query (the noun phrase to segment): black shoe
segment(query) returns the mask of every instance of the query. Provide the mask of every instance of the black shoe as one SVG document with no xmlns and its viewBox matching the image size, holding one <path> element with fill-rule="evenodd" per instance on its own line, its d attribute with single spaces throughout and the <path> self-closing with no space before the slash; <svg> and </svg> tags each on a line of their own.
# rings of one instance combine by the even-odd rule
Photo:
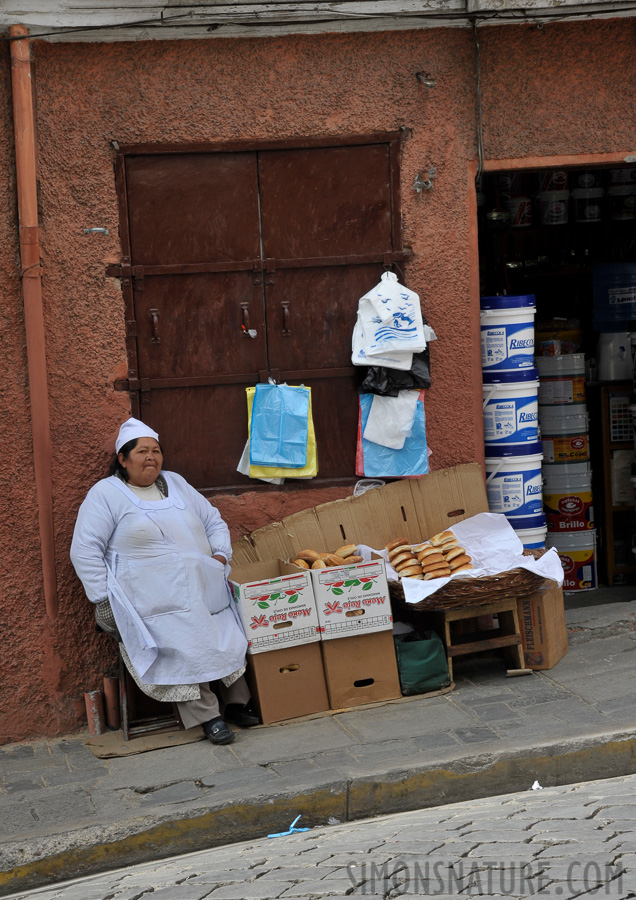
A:
<svg viewBox="0 0 636 900">
<path fill-rule="evenodd" d="M 204 731 L 207 737 L 213 744 L 222 745 L 232 743 L 235 739 L 235 734 L 220 716 L 203 724 Z"/>
<path fill-rule="evenodd" d="M 251 727 L 260 724 L 260 719 L 247 705 L 241 704 L 227 704 L 224 709 L 224 716 L 227 721 L 242 727 Z"/>
</svg>

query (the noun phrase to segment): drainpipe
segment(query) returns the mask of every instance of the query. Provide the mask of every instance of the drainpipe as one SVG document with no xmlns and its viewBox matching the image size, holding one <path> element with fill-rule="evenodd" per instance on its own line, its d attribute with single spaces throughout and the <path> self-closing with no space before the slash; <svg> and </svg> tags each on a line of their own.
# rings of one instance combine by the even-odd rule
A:
<svg viewBox="0 0 636 900">
<path fill-rule="evenodd" d="M 40 255 L 40 243 L 37 201 L 36 150 L 30 55 L 29 32 L 23 25 L 12 25 L 10 29 L 13 106 L 22 288 L 24 308 L 31 415 L 35 482 L 37 495 L 45 603 L 47 616 L 52 620 L 57 617 L 58 605 L 54 543 L 50 427 Z"/>
</svg>

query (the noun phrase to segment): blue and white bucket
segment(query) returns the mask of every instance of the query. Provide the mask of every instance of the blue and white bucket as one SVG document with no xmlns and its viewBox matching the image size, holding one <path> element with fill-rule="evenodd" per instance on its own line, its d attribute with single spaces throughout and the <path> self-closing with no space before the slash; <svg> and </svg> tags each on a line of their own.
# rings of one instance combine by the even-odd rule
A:
<svg viewBox="0 0 636 900">
<path fill-rule="evenodd" d="M 483 387 L 483 407 L 485 448 L 487 457 L 516 456 L 538 453 L 541 449 L 538 420 L 538 396 L 539 382 L 536 369 L 524 370 L 535 374 L 535 379 L 518 381 L 514 373 L 500 373 L 501 382 L 493 383 L 485 383 Z"/>
<path fill-rule="evenodd" d="M 496 371 L 516 371 L 534 367 L 534 316 L 536 311 L 534 295 L 517 295 L 515 296 L 481 297 L 481 339 L 482 367 L 485 373 Z"/>
<path fill-rule="evenodd" d="M 508 519 L 513 528 L 529 527 L 527 523 L 528 517 L 543 516 L 542 491 L 541 452 L 530 455 L 514 457 L 485 458 L 487 496 L 490 512 L 504 514 Z"/>
<path fill-rule="evenodd" d="M 530 517 L 510 517 L 508 519 L 522 543 L 524 549 L 541 549 L 545 548 L 547 532 L 547 524 L 545 515 Z M 521 526 L 517 521 L 521 518 Z"/>
</svg>

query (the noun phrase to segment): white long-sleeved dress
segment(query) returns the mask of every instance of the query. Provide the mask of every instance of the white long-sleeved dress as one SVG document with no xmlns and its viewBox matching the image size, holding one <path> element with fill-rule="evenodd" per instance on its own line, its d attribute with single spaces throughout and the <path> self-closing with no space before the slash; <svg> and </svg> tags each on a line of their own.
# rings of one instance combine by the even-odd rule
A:
<svg viewBox="0 0 636 900">
<path fill-rule="evenodd" d="M 89 492 L 79 510 L 70 555 L 89 599 L 95 603 L 109 599 L 124 644 L 138 676 L 147 684 L 197 684 L 225 677 L 243 667 L 247 643 L 226 579 L 226 567 L 211 557 L 218 553 L 229 559 L 232 553 L 229 532 L 218 511 L 177 473 L 161 472 L 168 486 L 168 497 L 152 502 L 139 498 L 115 475 L 98 482 Z"/>
</svg>

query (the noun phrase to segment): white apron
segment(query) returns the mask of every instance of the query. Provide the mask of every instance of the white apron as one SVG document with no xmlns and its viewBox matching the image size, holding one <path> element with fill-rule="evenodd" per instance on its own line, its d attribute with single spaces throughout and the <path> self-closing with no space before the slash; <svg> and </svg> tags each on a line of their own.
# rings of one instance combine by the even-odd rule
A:
<svg viewBox="0 0 636 900">
<path fill-rule="evenodd" d="M 225 566 L 213 559 L 203 523 L 182 498 L 170 473 L 164 473 L 169 489 L 167 498 L 154 502 L 145 501 L 136 496 L 115 476 L 102 483 L 116 492 L 122 492 L 128 501 L 109 541 L 105 556 L 108 573 L 108 596 L 122 639 L 139 677 L 148 684 L 187 684 L 211 681 L 231 674 L 244 664 L 247 642 L 225 575 Z"/>
</svg>

